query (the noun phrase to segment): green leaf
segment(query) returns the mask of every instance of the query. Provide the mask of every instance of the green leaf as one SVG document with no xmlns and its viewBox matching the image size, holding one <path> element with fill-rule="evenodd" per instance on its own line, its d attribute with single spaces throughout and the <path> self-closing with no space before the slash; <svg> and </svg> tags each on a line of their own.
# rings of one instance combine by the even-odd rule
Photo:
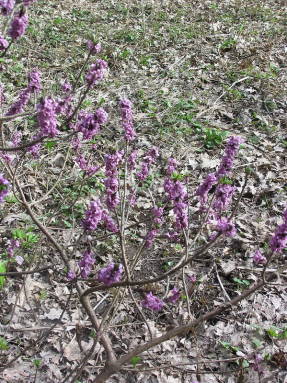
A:
<svg viewBox="0 0 287 383">
<path fill-rule="evenodd" d="M 258 348 L 259 347 L 263 344 L 262 343 L 258 338 L 254 338 L 253 337 L 252 342 L 254 345 L 254 346 Z"/>
<path fill-rule="evenodd" d="M 49 150 L 53 149 L 56 145 L 56 141 L 51 140 L 47 140 L 44 144 L 44 147 Z"/>
<path fill-rule="evenodd" d="M 267 334 L 271 337 L 276 338 L 278 338 L 278 330 L 276 328 L 272 327 L 268 328 L 270 329 L 266 329 Z"/>
<path fill-rule="evenodd" d="M 6 273 L 6 262 L 0 261 L 0 273 Z M 0 287 L 1 289 L 4 285 L 5 281 L 5 276 L 0 276 Z"/>
<path fill-rule="evenodd" d="M 249 362 L 248 361 L 244 359 L 242 362 L 241 366 L 244 368 L 248 368 L 249 366 Z"/>
<path fill-rule="evenodd" d="M 130 363 L 135 367 L 141 360 L 142 359 L 138 356 L 135 356 L 131 358 Z"/>
<path fill-rule="evenodd" d="M 0 350 L 8 350 L 9 348 L 8 342 L 2 337 L 0 337 Z"/>
<path fill-rule="evenodd" d="M 287 339 L 287 327 L 281 331 L 278 335 L 278 339 Z"/>
</svg>

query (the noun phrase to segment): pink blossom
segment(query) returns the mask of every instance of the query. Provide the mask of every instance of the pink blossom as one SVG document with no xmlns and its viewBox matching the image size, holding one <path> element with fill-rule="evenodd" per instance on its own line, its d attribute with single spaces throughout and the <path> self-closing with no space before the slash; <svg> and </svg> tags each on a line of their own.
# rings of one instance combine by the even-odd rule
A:
<svg viewBox="0 0 287 383">
<path fill-rule="evenodd" d="M 98 280 L 108 286 L 112 284 L 120 281 L 123 271 L 123 265 L 119 264 L 116 264 L 112 262 L 106 267 L 100 270 L 98 274 Z"/>
<path fill-rule="evenodd" d="M 141 303 L 142 306 L 146 308 L 150 309 L 154 311 L 159 311 L 163 308 L 164 304 L 164 302 L 160 299 L 152 294 L 152 292 L 150 292 L 146 294 L 145 298 Z"/>
<path fill-rule="evenodd" d="M 261 251 L 260 250 L 256 250 L 253 256 L 253 263 L 256 264 L 265 264 L 267 261 L 266 257 L 262 255 Z"/>
<path fill-rule="evenodd" d="M 19 13 L 18 12 L 12 21 L 8 32 L 9 36 L 14 40 L 18 39 L 20 37 L 24 34 L 28 24 L 28 16 L 26 13 L 21 10 Z"/>
</svg>

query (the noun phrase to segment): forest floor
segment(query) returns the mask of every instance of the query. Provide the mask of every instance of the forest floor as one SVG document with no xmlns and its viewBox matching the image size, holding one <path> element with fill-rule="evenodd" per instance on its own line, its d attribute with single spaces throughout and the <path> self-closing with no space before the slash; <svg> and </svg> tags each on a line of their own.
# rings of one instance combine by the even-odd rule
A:
<svg viewBox="0 0 287 383">
<path fill-rule="evenodd" d="M 87 55 L 86 40 L 93 38 L 103 46 L 99 57 L 108 61 L 108 77 L 88 94 L 83 106 L 91 111 L 95 105 L 102 105 L 110 116 L 99 144 L 97 159 L 103 159 L 104 151 L 119 146 L 121 130 L 118 102 L 124 96 L 133 102 L 134 121 L 140 153 L 155 144 L 161 151 L 161 159 L 176 158 L 190 178 L 189 187 L 196 189 L 205 176 L 219 165 L 226 138 L 231 135 L 241 136 L 244 140 L 236 161 L 233 178 L 234 184 L 240 189 L 244 183 L 246 166 L 252 170 L 236 214 L 236 236 L 222 241 L 203 258 L 196 259 L 187 272 L 197 279 L 190 289 L 190 309 L 194 318 L 231 298 L 261 278 L 262 266 L 253 264 L 252 255 L 256 249 L 267 249 L 270 238 L 282 220 L 282 213 L 286 207 L 287 183 L 287 73 L 286 2 L 282 0 L 232 0 L 210 1 L 110 0 L 46 1 L 38 0 L 29 9 L 29 25 L 26 35 L 0 60 L 0 82 L 4 85 L 7 107 L 26 84 L 28 71 L 36 67 L 42 74 L 44 95 L 54 95 L 59 92 L 61 80 L 73 82 Z M 25 271 L 51 264 L 51 259 L 56 259 L 52 268 L 45 272 L 0 279 L 0 368 L 17 356 L 17 360 L 0 372 L 1 383 L 63 383 L 71 370 L 76 369 L 84 354 L 92 345 L 95 334 L 88 319 L 81 310 L 75 294 L 70 293 L 61 264 L 11 193 L 0 213 L 0 266 L 10 234 L 16 230 L 24 243 L 21 254 L 25 264 L 12 263 L 7 271 Z M 266 287 L 230 310 L 206 323 L 194 333 L 172 339 L 150 350 L 112 377 L 107 382 L 174 383 L 197 381 L 203 383 L 287 383 L 287 294 L 285 269 L 278 277 L 278 285 Z M 98 178 L 93 178 L 82 188 L 81 172 L 74 161 L 70 143 L 52 139 L 44 144 L 45 150 L 39 159 L 19 160 L 17 171 L 23 189 L 37 216 L 67 249 L 73 249 L 87 202 L 102 189 Z M 109 330 L 115 349 L 120 354 L 149 338 L 146 325 L 128 301 L 120 304 L 113 316 Z M 174 258 L 182 254 L 181 243 L 162 250 L 160 241 L 152 251 L 145 250 L 137 270 L 138 276 L 154 274 L 173 266 Z M 182 299 L 175 310 L 168 308 L 162 313 L 146 313 L 147 322 L 154 336 L 159 336 L 169 327 L 187 320 L 186 300 Z M 104 363 L 104 350 L 99 346 L 95 351 L 97 358 L 89 359 L 77 383 L 91 383 Z M 120 245 L 110 237 L 96 241 L 97 262 L 104 263 Z M 97 314 L 102 315 L 115 292 L 104 292 L 96 293 L 93 303 Z M 7 125 L 8 132 L 14 133 L 16 128 L 28 136 L 34 123 L 33 116 Z M 270 264 L 271 270 L 280 267 L 286 262 L 287 249 Z M 143 196 L 137 208 L 147 212 L 153 206 Z M 137 238 L 128 244 L 131 254 L 140 242 Z M 163 286 L 152 286 L 153 291 L 162 293 Z M 263 358 L 261 371 L 255 358 Z M 38 202 L 43 196 L 47 196 L 42 205 Z M 78 248 L 74 259 L 80 259 Z"/>
</svg>

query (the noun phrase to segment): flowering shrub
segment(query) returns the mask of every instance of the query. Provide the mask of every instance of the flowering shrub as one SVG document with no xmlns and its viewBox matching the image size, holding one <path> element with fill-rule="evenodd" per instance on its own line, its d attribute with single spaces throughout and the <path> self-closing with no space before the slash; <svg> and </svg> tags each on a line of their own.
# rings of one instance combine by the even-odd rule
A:
<svg viewBox="0 0 287 383">
<path fill-rule="evenodd" d="M 0 120 L 0 125 L 5 126 L 16 118 L 36 117 L 36 122 L 27 139 L 15 127 L 0 149 L 3 172 L 0 176 L 0 201 L 2 205 L 12 189 L 26 212 L 62 262 L 61 278 L 70 286 L 75 287 L 80 302 L 106 351 L 109 361 L 96 382 L 103 382 L 134 356 L 174 336 L 185 334 L 201 322 L 218 314 L 266 284 L 266 268 L 274 256 L 278 256 L 287 244 L 287 209 L 283 214 L 283 223 L 279 225 L 270 241 L 270 252 L 264 255 L 257 249 L 252 259 L 255 264 L 262 267 L 262 281 L 229 302 L 223 304 L 204 316 L 180 325 L 174 330 L 167 330 L 165 335 L 152 340 L 127 354 L 117 358 L 98 318 L 91 306 L 92 292 L 117 290 L 112 304 L 118 303 L 120 294 L 125 297 L 125 288 L 129 293 L 137 309 L 143 317 L 174 310 L 179 302 L 190 310 L 190 289 L 196 289 L 197 277 L 190 273 L 191 264 L 195 257 L 202 256 L 222 239 L 226 240 L 236 235 L 236 206 L 240 201 L 242 189 L 238 189 L 231 181 L 233 166 L 243 140 L 237 136 L 229 137 L 218 169 L 213 173 L 208 174 L 195 189 L 191 188 L 190 177 L 175 158 L 163 158 L 159 147 L 153 146 L 143 149 L 138 144 L 133 115 L 133 103 L 127 98 L 122 98 L 119 103 L 122 131 L 117 141 L 103 148 L 98 143 L 105 133 L 104 125 L 108 123 L 109 115 L 102 106 L 87 110 L 83 108 L 84 100 L 91 89 L 99 85 L 107 73 L 108 65 L 105 60 L 97 58 L 87 71 L 79 94 L 77 86 L 66 81 L 61 84 L 61 95 L 41 95 L 41 74 L 33 69 L 28 76 L 28 84 L 12 105 L 7 106 L 0 90 L 0 99 L 4 112 Z M 73 217 L 73 228 L 77 231 L 69 247 L 59 243 L 33 211 L 33 205 L 24 192 L 22 183 L 18 180 L 16 171 L 20 160 L 19 152 L 29 161 L 32 155 L 38 161 L 46 149 L 43 144 L 52 138 L 56 142 L 67 140 L 72 153 L 69 160 L 80 169 L 80 186 L 69 206 L 69 211 L 80 210 Z M 0 37 L 0 49 L 6 54 L 9 45 L 24 34 L 28 21 L 28 8 L 34 1 L 24 1 L 20 8 L 15 11 L 15 1 L 0 1 L 2 15 L 11 19 L 8 37 Z M 172 266 L 152 274 L 145 265 L 149 263 L 149 254 L 180 249 Z M 13 239 L 7 241 L 8 266 L 21 250 L 20 241 Z M 100 54 L 101 44 L 87 41 L 88 57 Z M 103 253 L 98 242 L 111 237 L 116 244 Z M 160 282 L 167 289 L 154 293 L 150 284 Z M 46 198 L 52 191 L 50 190 L 36 202 L 50 209 Z M 104 323 L 113 305 L 100 317 Z M 148 208 L 142 208 L 141 197 L 148 201 Z M 32 95 L 37 99 L 35 109 L 30 104 Z M 97 182 L 98 189 L 91 189 L 88 185 Z M 140 291 L 134 289 L 148 285 L 148 290 Z M 128 250 L 133 245 L 137 251 Z M 86 185 L 88 190 L 80 194 Z M 58 204 L 53 213 L 57 215 Z"/>
</svg>

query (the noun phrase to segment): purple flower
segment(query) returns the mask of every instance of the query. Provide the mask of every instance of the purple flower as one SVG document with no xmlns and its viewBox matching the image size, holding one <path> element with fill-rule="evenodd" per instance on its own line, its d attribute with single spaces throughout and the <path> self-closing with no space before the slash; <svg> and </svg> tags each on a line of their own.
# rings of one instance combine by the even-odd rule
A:
<svg viewBox="0 0 287 383">
<path fill-rule="evenodd" d="M 167 298 L 167 301 L 174 304 L 180 297 L 180 293 L 178 289 L 175 287 L 170 291 L 171 295 Z"/>
<path fill-rule="evenodd" d="M 105 156 L 105 173 L 106 177 L 104 181 L 106 189 L 106 204 L 109 210 L 113 209 L 120 203 L 118 191 L 119 186 L 118 179 L 118 166 L 121 161 L 123 156 L 123 152 L 119 151 L 113 154 Z"/>
<path fill-rule="evenodd" d="M 262 362 L 263 362 L 263 357 L 259 354 L 255 353 L 253 356 L 253 360 L 254 360 L 252 364 L 253 366 L 253 370 L 258 372 L 259 375 L 263 374 L 264 370 Z"/>
<path fill-rule="evenodd" d="M 76 130 L 83 133 L 83 138 L 86 139 L 91 139 L 100 131 L 101 127 L 101 125 L 105 123 L 107 120 L 108 115 L 107 114 L 104 110 L 103 108 L 100 108 L 94 113 L 81 112 L 79 115 L 79 120 L 76 126 Z"/>
<path fill-rule="evenodd" d="M 233 194 L 236 188 L 228 184 L 221 184 L 217 187 L 215 195 L 215 200 L 212 206 L 214 210 L 220 213 L 225 209 L 226 209 L 230 202 Z"/>
<path fill-rule="evenodd" d="M 261 251 L 260 250 L 256 250 L 253 256 L 253 263 L 258 265 L 259 264 L 265 264 L 267 261 L 266 257 L 262 255 Z"/>
<path fill-rule="evenodd" d="M 207 201 L 208 192 L 209 192 L 213 185 L 217 183 L 217 178 L 215 174 L 210 172 L 203 182 L 198 188 L 195 194 L 200 198 L 201 205 L 203 208 Z"/>
<path fill-rule="evenodd" d="M 78 263 L 79 266 L 81 270 L 81 277 L 85 279 L 87 278 L 91 271 L 93 264 L 95 263 L 94 254 L 88 251 L 85 251 L 82 258 Z"/>
<path fill-rule="evenodd" d="M 8 47 L 9 43 L 8 42 L 5 38 L 0 35 L 0 51 L 3 50 L 4 50 Z"/>
<path fill-rule="evenodd" d="M 88 40 L 87 43 L 87 47 L 92 55 L 100 53 L 101 49 L 101 45 L 102 44 L 98 43 L 97 44 L 90 40 Z"/>
<path fill-rule="evenodd" d="M 23 113 L 25 107 L 29 101 L 31 96 L 31 92 L 30 92 L 29 88 L 24 88 L 26 89 L 22 90 L 19 96 L 17 101 L 13 104 L 11 106 L 6 114 L 7 116 L 11 116 L 19 113 Z"/>
<path fill-rule="evenodd" d="M 127 165 L 128 163 L 128 168 L 130 171 L 134 170 L 135 166 L 136 166 L 136 162 L 138 153 L 137 150 L 133 150 L 135 151 L 132 151 L 128 158 Z"/>
<path fill-rule="evenodd" d="M 24 12 L 21 10 L 14 18 L 11 23 L 10 28 L 8 32 L 9 36 L 14 40 L 18 39 L 20 37 L 24 34 L 28 24 L 28 15 Z"/>
<path fill-rule="evenodd" d="M 278 253 L 280 252 L 286 247 L 287 243 L 287 209 L 286 209 L 283 214 L 283 224 L 279 225 L 271 239 L 269 244 L 272 251 L 272 252 L 276 252 Z"/>
<path fill-rule="evenodd" d="M 9 242 L 7 249 L 7 253 L 9 258 L 10 258 L 14 257 L 15 253 L 14 255 L 15 248 L 16 249 L 20 247 L 20 242 L 17 240 L 13 239 L 12 238 Z"/>
<path fill-rule="evenodd" d="M 100 166 L 93 166 L 89 165 L 89 163 L 86 159 L 82 154 L 80 154 L 76 157 L 75 161 L 79 166 L 81 169 L 81 170 L 85 171 L 88 176 L 92 176 L 93 175 L 99 170 Z"/>
<path fill-rule="evenodd" d="M 173 210 L 176 216 L 176 228 L 179 229 L 184 229 L 188 226 L 188 222 L 187 205 L 186 203 L 180 201 L 176 201 L 174 204 L 174 206 Z"/>
<path fill-rule="evenodd" d="M 18 132 L 15 132 L 12 136 L 12 143 L 14 147 L 19 145 L 21 141 L 22 137 L 22 133 L 17 131 Z"/>
<path fill-rule="evenodd" d="M 86 230 L 96 230 L 99 223 L 101 222 L 103 214 L 103 210 L 101 205 L 99 201 L 97 200 L 93 200 L 95 201 L 91 201 L 89 208 L 85 213 L 85 218 L 83 221 L 83 225 Z"/>
<path fill-rule="evenodd" d="M 196 276 L 197 275 L 192 274 L 187 276 L 189 277 L 188 278 L 191 283 L 195 283 L 197 279 Z"/>
<path fill-rule="evenodd" d="M 54 100 L 50 97 L 45 97 L 37 106 L 38 116 L 37 114 L 38 121 L 40 128 L 40 136 L 46 136 L 52 138 L 56 136 L 59 132 L 57 128 L 56 111 L 56 104 Z"/>
<path fill-rule="evenodd" d="M 163 221 L 163 215 L 164 209 L 162 207 L 158 207 L 156 206 L 152 209 L 152 213 L 154 217 L 154 219 L 153 220 L 155 224 L 160 225 Z"/>
<path fill-rule="evenodd" d="M 175 231 L 170 231 L 166 233 L 166 238 L 167 238 L 172 242 L 177 242 L 179 239 L 179 233 Z"/>
<path fill-rule="evenodd" d="M 95 113 L 95 118 L 97 122 L 101 125 L 105 124 L 106 123 L 108 119 L 108 115 L 106 111 L 102 108 L 98 108 Z"/>
<path fill-rule="evenodd" d="M 236 155 L 240 145 L 243 141 L 242 137 L 237 136 L 233 136 L 228 139 L 227 146 L 226 146 L 224 155 L 221 161 L 221 163 L 218 170 L 216 174 L 217 178 L 218 179 L 228 174 L 232 168 L 234 159 Z"/>
<path fill-rule="evenodd" d="M 30 5 L 34 2 L 38 0 L 23 0 L 23 5 L 28 7 Z"/>
<path fill-rule="evenodd" d="M 177 167 L 178 163 L 174 158 L 169 158 L 168 161 L 167 174 L 167 175 L 171 176 L 175 171 Z"/>
<path fill-rule="evenodd" d="M 28 76 L 29 83 L 28 84 L 28 89 L 32 92 L 38 93 L 41 89 L 41 81 L 40 72 L 36 70 L 34 70 L 30 72 Z"/>
<path fill-rule="evenodd" d="M 103 79 L 104 76 L 108 65 L 106 61 L 99 59 L 97 59 L 95 64 L 92 64 L 88 73 L 86 76 L 86 80 L 88 84 L 89 87 L 93 86 Z"/>
<path fill-rule="evenodd" d="M 145 298 L 141 303 L 142 306 L 146 308 L 150 309 L 154 311 L 159 311 L 163 308 L 164 304 L 164 302 L 160 299 L 152 294 L 152 292 L 150 292 L 146 294 Z"/>
<path fill-rule="evenodd" d="M 112 232 L 114 233 L 118 231 L 118 227 L 114 220 L 110 217 L 107 211 L 104 211 L 102 216 L 102 220 L 106 227 L 108 231 Z"/>
<path fill-rule="evenodd" d="M 0 203 L 3 202 L 4 199 L 9 192 L 10 184 L 8 180 L 4 178 L 4 177 L 1 173 L 0 175 Z"/>
<path fill-rule="evenodd" d="M 143 160 L 142 166 L 141 169 L 136 175 L 139 179 L 140 181 L 144 181 L 148 176 L 149 175 L 150 167 L 156 160 L 159 155 L 159 151 L 157 147 L 153 147 L 147 152 Z"/>
<path fill-rule="evenodd" d="M 227 218 L 223 217 L 217 220 L 216 230 L 224 234 L 225 236 L 230 237 L 234 236 L 236 233 L 236 229 L 233 223 L 228 220 Z"/>
<path fill-rule="evenodd" d="M 67 274 L 67 278 L 68 280 L 72 280 L 76 279 L 76 273 L 75 272 L 70 270 Z"/>
<path fill-rule="evenodd" d="M 71 108 L 71 103 L 73 99 L 73 95 L 69 95 L 63 98 L 64 99 L 58 98 L 55 102 L 55 112 L 57 115 L 60 114 L 65 114 L 66 118 L 70 116 Z"/>
<path fill-rule="evenodd" d="M 114 283 L 119 282 L 121 278 L 123 270 L 123 265 L 121 264 L 116 264 L 112 262 L 106 267 L 100 270 L 98 274 L 98 280 L 108 286 L 109 286 Z"/>
<path fill-rule="evenodd" d="M 148 248 L 150 248 L 152 245 L 154 241 L 156 235 L 158 231 L 159 230 L 154 229 L 152 230 L 150 230 L 147 234 L 145 238 L 145 246 Z"/>
<path fill-rule="evenodd" d="M 177 180 L 175 181 L 168 178 L 167 177 L 164 181 L 164 189 L 165 191 L 168 195 L 168 199 L 171 201 L 176 201 L 183 200 L 185 199 L 187 195 L 186 188 L 182 182 Z"/>
<path fill-rule="evenodd" d="M 122 119 L 122 123 L 125 133 L 125 138 L 127 142 L 132 141 L 136 138 L 136 133 L 133 126 L 133 118 L 132 107 L 132 103 L 130 100 L 126 99 L 122 99 L 120 102 L 121 113 Z"/>
<path fill-rule="evenodd" d="M 4 15 L 7 15 L 11 13 L 15 5 L 15 0 L 0 0 L 1 13 Z"/>
<path fill-rule="evenodd" d="M 72 86 L 68 81 L 64 81 L 61 85 L 61 89 L 64 93 L 68 93 L 72 90 Z"/>
</svg>

